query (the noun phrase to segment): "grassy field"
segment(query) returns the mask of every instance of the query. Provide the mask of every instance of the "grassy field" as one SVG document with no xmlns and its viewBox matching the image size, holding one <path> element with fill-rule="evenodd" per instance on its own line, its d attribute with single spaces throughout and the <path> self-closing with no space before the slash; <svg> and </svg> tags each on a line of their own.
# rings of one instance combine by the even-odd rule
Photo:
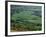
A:
<svg viewBox="0 0 46 37">
<path fill-rule="evenodd" d="M 24 7 L 24 9 L 23 9 L 23 7 L 20 6 L 16 6 L 14 9 L 11 9 L 12 11 L 11 11 L 11 32 L 16 32 L 16 31 L 40 31 L 42 29 L 42 23 L 41 22 L 42 21 L 41 18 L 42 18 L 40 14 L 41 14 L 41 12 L 38 13 L 38 11 L 37 12 L 38 14 L 35 13 L 35 12 L 31 11 L 31 8 L 30 9 L 27 9 L 27 7 L 26 8 Z M 34 8 L 39 9 L 37 7 Z M 33 14 L 34 12 L 35 14 Z M 12 8 L 12 7 L 11 8 Z M 21 8 L 20 7 L 21 7 Z M 29 7 L 28 8 L 29 8 Z M 24 9 L 25 9 L 25 10 Z M 40 16 L 39 15 L 40 15 Z"/>
</svg>

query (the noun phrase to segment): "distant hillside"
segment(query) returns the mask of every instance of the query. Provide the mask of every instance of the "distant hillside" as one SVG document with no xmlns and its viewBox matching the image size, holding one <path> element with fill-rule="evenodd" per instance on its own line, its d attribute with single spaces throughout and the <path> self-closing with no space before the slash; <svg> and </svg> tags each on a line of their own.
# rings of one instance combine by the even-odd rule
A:
<svg viewBox="0 0 46 37">
<path fill-rule="evenodd" d="M 41 16 L 41 12 L 42 10 L 41 6 L 25 6 L 15 5 L 11 5 L 11 12 L 12 14 L 17 13 L 19 13 L 25 11 L 31 11 L 33 15 L 40 16 Z"/>
</svg>

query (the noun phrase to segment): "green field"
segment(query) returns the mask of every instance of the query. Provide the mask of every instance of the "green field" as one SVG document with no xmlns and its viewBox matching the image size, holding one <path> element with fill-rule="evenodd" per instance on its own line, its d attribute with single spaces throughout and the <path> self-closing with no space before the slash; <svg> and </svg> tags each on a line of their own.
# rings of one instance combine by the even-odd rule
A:
<svg viewBox="0 0 46 37">
<path fill-rule="evenodd" d="M 19 6 L 15 5 L 11 5 L 11 32 L 22 31 L 40 31 L 42 28 L 42 22 L 41 24 L 42 20 L 41 17 L 42 19 L 41 14 L 41 7 L 39 6 L 34 7 L 36 6 L 20 6 L 22 5 Z M 34 8 L 35 8 L 35 9 L 34 10 Z"/>
</svg>

